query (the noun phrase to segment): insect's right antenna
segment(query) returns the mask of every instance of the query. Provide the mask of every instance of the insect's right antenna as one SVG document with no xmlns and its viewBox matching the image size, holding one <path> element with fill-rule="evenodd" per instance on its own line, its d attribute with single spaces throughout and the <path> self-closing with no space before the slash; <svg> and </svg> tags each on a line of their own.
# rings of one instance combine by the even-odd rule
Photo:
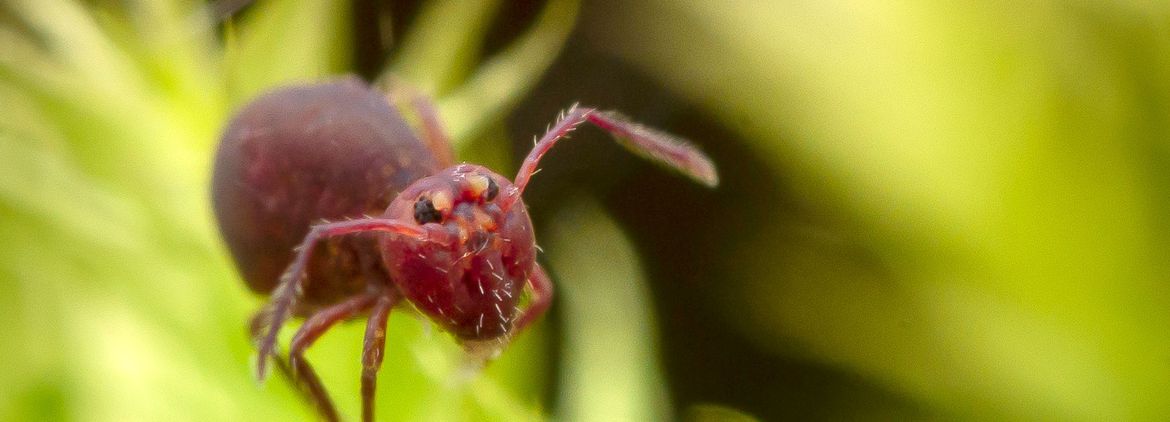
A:
<svg viewBox="0 0 1170 422">
<path fill-rule="evenodd" d="M 719 180 L 715 167 L 711 160 L 690 143 L 682 139 L 628 120 L 618 113 L 610 111 L 598 111 L 592 108 L 585 108 L 575 105 L 564 113 L 536 144 L 524 161 L 514 181 L 514 185 L 502 200 L 501 208 L 506 210 L 521 196 L 531 178 L 536 172 L 540 160 L 558 141 L 565 138 L 578 126 L 587 121 L 609 132 L 621 144 L 633 152 L 674 169 L 695 180 L 709 187 L 718 186 Z"/>
</svg>

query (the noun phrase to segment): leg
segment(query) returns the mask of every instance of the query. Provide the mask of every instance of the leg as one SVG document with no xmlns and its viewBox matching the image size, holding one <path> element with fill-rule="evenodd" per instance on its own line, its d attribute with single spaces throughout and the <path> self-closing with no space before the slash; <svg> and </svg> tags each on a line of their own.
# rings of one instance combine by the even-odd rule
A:
<svg viewBox="0 0 1170 422">
<path fill-rule="evenodd" d="M 355 315 L 369 308 L 374 300 L 373 296 L 365 295 L 348 299 L 314 314 L 305 322 L 295 335 L 291 343 L 289 360 L 292 371 L 293 379 L 308 392 L 322 415 L 326 420 L 337 420 L 337 413 L 322 383 L 311 366 L 304 358 L 304 351 L 330 328 L 340 322 L 351 318 Z"/>
<path fill-rule="evenodd" d="M 404 99 L 408 99 L 410 107 L 420 121 L 423 140 L 438 160 L 440 168 L 445 168 L 454 164 L 454 155 L 449 138 L 444 131 L 440 121 L 437 108 L 430 97 L 416 90 L 395 77 L 388 77 L 385 84 L 389 92 L 390 102 L 401 110 Z"/>
<path fill-rule="evenodd" d="M 422 123 L 424 136 L 427 144 L 438 160 L 441 168 L 445 168 L 454 164 L 454 155 L 449 138 L 444 131 L 438 115 L 438 110 L 429 97 L 423 94 L 415 92 L 411 99 L 411 103 Z"/>
<path fill-rule="evenodd" d="M 276 349 L 273 356 L 278 372 L 293 384 L 297 390 L 302 395 L 306 402 L 314 404 L 322 419 L 331 422 L 339 421 L 339 417 L 331 401 L 328 397 L 320 383 L 315 376 L 311 380 L 302 378 L 299 382 L 287 360 L 280 356 L 280 351 Z M 271 317 L 261 310 L 252 319 L 250 325 L 250 336 L 255 341 L 260 335 L 264 325 L 264 319 Z"/>
<path fill-rule="evenodd" d="M 582 108 L 574 105 L 556 122 L 536 144 L 524 161 L 514 181 L 515 189 L 503 201 L 500 205 L 502 209 L 507 209 L 522 193 L 531 177 L 535 172 L 541 158 L 560 140 L 565 138 L 581 124 L 587 121 L 610 133 L 625 147 L 637 154 L 670 167 L 708 186 L 718 185 L 718 178 L 713 162 L 690 143 L 682 139 L 630 121 L 615 112 L 604 112 L 589 108 Z"/>
<path fill-rule="evenodd" d="M 297 255 L 281 278 L 279 285 L 272 294 L 270 304 L 262 311 L 270 317 L 260 321 L 268 331 L 259 343 L 259 352 L 257 369 L 259 378 L 263 379 L 266 375 L 267 358 L 273 351 L 279 330 L 290 316 L 297 298 L 303 290 L 308 262 L 318 241 L 325 238 L 363 232 L 385 232 L 415 239 L 417 241 L 435 241 L 428 238 L 427 233 L 413 224 L 378 218 L 368 218 L 356 220 L 315 225 L 297 249 Z"/>
<path fill-rule="evenodd" d="M 379 298 L 374 305 L 368 320 L 364 343 L 362 360 L 363 368 L 361 380 L 362 408 L 362 421 L 371 422 L 374 416 L 374 400 L 376 385 L 376 377 L 382 363 L 384 354 L 385 334 L 389 313 L 397 301 L 393 296 L 386 295 Z"/>
<path fill-rule="evenodd" d="M 539 264 L 534 264 L 533 270 L 529 277 L 528 283 L 532 289 L 533 297 L 532 301 L 515 323 L 512 328 L 513 333 L 518 333 L 522 331 L 534 321 L 545 313 L 551 303 L 553 295 L 553 285 L 547 274 Z"/>
</svg>

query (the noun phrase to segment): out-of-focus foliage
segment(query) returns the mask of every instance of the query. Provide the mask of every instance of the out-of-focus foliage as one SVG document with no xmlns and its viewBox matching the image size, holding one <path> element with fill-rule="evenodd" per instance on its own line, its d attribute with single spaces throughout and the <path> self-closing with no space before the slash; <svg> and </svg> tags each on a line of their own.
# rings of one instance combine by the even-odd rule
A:
<svg viewBox="0 0 1170 422">
<path fill-rule="evenodd" d="M 560 311 L 566 326 L 575 327 L 565 333 L 563 343 L 559 417 L 577 421 L 668 420 L 671 411 L 654 351 L 656 336 L 647 290 L 632 247 L 615 225 L 593 204 L 575 201 L 564 205 L 564 210 L 554 216 L 555 224 L 552 231 L 544 234 L 544 247 L 548 248 L 553 272 L 560 275 L 558 284 L 563 306 Z M 580 245 L 606 245 L 605 249 Z"/>
<path fill-rule="evenodd" d="M 751 150 L 792 188 L 803 204 L 839 229 L 829 232 L 781 217 L 751 223 L 758 229 L 709 264 L 728 270 L 720 284 L 735 290 L 724 296 L 722 321 L 778 356 L 792 356 L 846 368 L 945 415 L 971 417 L 1044 419 L 1155 420 L 1170 414 L 1170 279 L 1167 275 L 1170 151 L 1170 3 L 1158 1 L 933 2 L 731 1 L 715 7 L 708 1 L 607 2 L 609 21 L 591 34 L 595 41 L 701 106 L 749 141 Z"/>
</svg>

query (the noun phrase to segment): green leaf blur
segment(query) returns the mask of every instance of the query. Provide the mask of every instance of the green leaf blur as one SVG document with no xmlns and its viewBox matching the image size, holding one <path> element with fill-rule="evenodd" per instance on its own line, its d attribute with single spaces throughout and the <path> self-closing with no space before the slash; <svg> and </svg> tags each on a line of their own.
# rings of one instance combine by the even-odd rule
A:
<svg viewBox="0 0 1170 422">
<path fill-rule="evenodd" d="M 735 244 L 735 265 L 724 320 L 746 331 L 765 348 L 786 355 L 796 343 L 808 359 L 848 369 L 945 415 L 987 418 L 1081 420 L 1157 420 L 1170 413 L 1170 342 L 1165 334 L 1170 318 L 1167 261 L 1167 184 L 1170 131 L 1170 3 L 1155 1 L 928 2 L 731 2 L 717 9 L 705 1 L 659 1 L 620 5 L 598 42 L 701 106 L 747 139 L 762 161 L 787 178 L 796 196 L 830 220 L 844 240 L 811 237 L 777 247 L 778 239 L 792 238 L 792 223 L 757 222 L 758 233 Z M 862 249 L 868 263 L 849 257 L 848 246 Z"/>
</svg>

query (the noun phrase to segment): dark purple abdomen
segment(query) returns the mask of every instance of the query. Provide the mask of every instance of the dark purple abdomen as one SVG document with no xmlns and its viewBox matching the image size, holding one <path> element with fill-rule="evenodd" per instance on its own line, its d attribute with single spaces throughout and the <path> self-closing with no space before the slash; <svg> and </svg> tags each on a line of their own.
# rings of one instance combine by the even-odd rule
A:
<svg viewBox="0 0 1170 422">
<path fill-rule="evenodd" d="M 381 214 L 401 189 L 413 181 L 438 171 L 436 159 L 382 95 L 355 78 L 328 83 L 284 88 L 258 98 L 238 112 L 225 131 L 217 153 L 213 178 L 213 202 L 220 229 L 235 261 L 250 288 L 259 293 L 270 293 L 313 223 Z M 375 242 L 366 234 L 324 241 L 317 249 L 310 264 L 304 303 L 313 308 L 365 290 L 370 283 L 389 284 Z"/>
</svg>

